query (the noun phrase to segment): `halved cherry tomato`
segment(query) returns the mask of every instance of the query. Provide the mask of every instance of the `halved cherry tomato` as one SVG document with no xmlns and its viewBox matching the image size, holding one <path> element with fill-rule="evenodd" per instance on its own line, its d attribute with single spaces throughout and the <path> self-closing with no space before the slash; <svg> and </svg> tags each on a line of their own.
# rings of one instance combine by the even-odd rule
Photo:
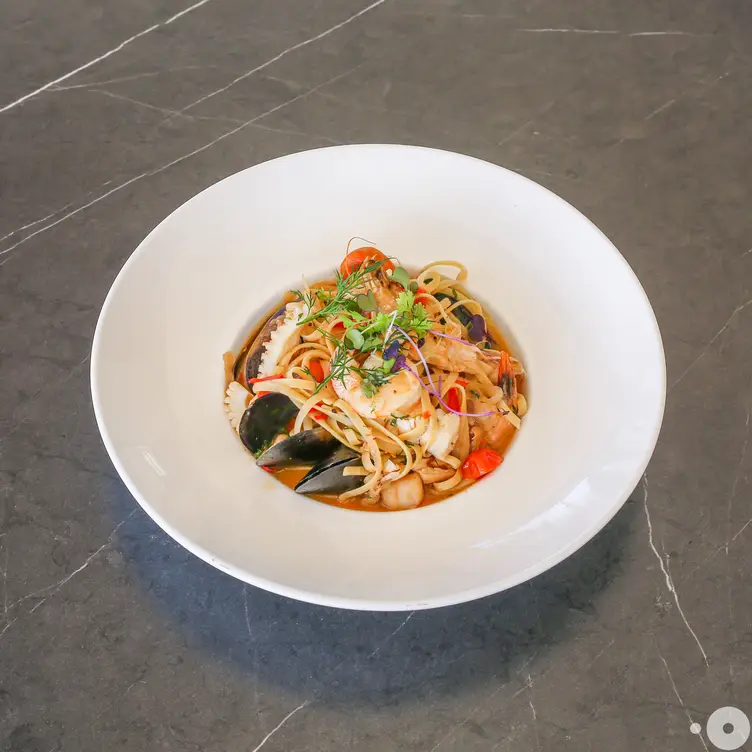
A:
<svg viewBox="0 0 752 752">
<path fill-rule="evenodd" d="M 323 366 L 320 360 L 317 359 L 309 361 L 308 365 L 308 369 L 311 374 L 316 382 L 321 382 L 324 378 L 324 371 Z"/>
<path fill-rule="evenodd" d="M 310 409 L 308 414 L 315 420 L 326 420 L 327 416 L 319 410 L 314 408 Z"/>
<path fill-rule="evenodd" d="M 447 393 L 444 401 L 449 409 L 455 412 L 459 412 L 461 409 L 461 396 L 459 390 L 452 387 Z"/>
<path fill-rule="evenodd" d="M 257 378 L 253 378 L 248 380 L 248 384 L 254 384 L 262 382 L 284 378 L 284 374 L 276 374 L 270 376 Z"/>
<path fill-rule="evenodd" d="M 365 261 L 369 259 L 377 261 L 387 259 L 386 255 L 374 247 L 365 247 L 354 250 L 347 255 L 340 266 L 340 272 L 342 276 L 346 278 L 361 266 Z M 394 271 L 395 267 L 391 261 L 386 260 L 381 268 Z"/>
<path fill-rule="evenodd" d="M 468 385 L 468 381 L 462 378 L 457 378 L 455 382 L 458 385 L 464 387 Z"/>
<path fill-rule="evenodd" d="M 503 457 L 497 452 L 491 449 L 486 448 L 482 449 L 478 449 L 470 453 L 462 466 L 462 474 L 464 479 L 477 479 L 491 472 L 502 463 Z"/>
</svg>

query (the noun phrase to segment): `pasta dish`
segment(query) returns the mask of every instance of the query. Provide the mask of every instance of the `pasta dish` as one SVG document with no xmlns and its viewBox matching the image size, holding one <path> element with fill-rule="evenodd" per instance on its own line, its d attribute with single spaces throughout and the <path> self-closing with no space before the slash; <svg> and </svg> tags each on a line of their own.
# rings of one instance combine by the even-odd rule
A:
<svg viewBox="0 0 752 752">
<path fill-rule="evenodd" d="M 477 482 L 499 466 L 528 409 L 524 393 L 525 372 L 519 360 L 511 355 L 491 317 L 466 289 L 467 269 L 456 261 L 436 261 L 413 273 L 370 245 L 347 253 L 335 277 L 289 292 L 278 309 L 250 336 L 239 354 L 225 354 L 226 380 L 225 407 L 232 426 L 259 466 L 296 491 L 325 502 L 361 510 L 406 510 L 438 501 Z"/>
</svg>

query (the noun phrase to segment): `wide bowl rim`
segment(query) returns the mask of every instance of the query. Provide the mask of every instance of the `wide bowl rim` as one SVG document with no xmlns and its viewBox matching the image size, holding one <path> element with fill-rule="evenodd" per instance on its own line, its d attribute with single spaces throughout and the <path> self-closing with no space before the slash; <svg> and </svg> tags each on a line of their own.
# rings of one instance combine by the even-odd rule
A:
<svg viewBox="0 0 752 752">
<path fill-rule="evenodd" d="M 280 595 L 316 605 L 366 611 L 410 611 L 454 605 L 490 596 L 524 583 L 563 561 L 583 546 L 602 530 L 619 511 L 637 487 L 653 455 L 660 433 L 665 412 L 667 390 L 665 353 L 657 317 L 643 286 L 629 263 L 603 231 L 573 205 L 549 189 L 515 170 L 469 155 L 431 147 L 392 143 L 334 145 L 290 153 L 246 167 L 211 184 L 178 206 L 145 235 L 118 272 L 105 298 L 98 317 L 92 342 L 90 370 L 90 383 L 95 420 L 107 453 L 127 489 L 142 508 L 161 529 L 186 549 L 205 562 L 241 581 Z M 619 501 L 610 505 L 604 514 L 591 518 L 591 522 L 576 536 L 571 537 L 567 545 L 523 570 L 477 586 L 428 598 L 418 603 L 395 600 L 379 600 L 337 596 L 288 585 L 256 575 L 224 560 L 181 533 L 151 505 L 127 470 L 110 435 L 100 396 L 99 382 L 101 369 L 100 352 L 108 313 L 130 270 L 148 250 L 150 239 L 166 224 L 185 211 L 204 194 L 223 183 L 260 166 L 294 159 L 304 153 L 340 150 L 367 150 L 382 149 L 433 152 L 479 163 L 513 175 L 545 192 L 567 212 L 588 223 L 604 241 L 603 247 L 620 261 L 647 306 L 653 336 L 658 347 L 660 400 L 642 458 L 631 477 L 614 496 Z"/>
</svg>

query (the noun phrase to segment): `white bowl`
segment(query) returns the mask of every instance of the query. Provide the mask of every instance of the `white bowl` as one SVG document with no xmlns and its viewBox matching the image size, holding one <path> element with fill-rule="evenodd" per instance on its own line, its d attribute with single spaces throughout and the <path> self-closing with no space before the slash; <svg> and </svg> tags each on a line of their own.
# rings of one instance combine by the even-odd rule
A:
<svg viewBox="0 0 752 752">
<path fill-rule="evenodd" d="M 180 207 L 147 236 L 120 272 L 106 300 L 96 330 L 92 354 L 92 392 L 97 421 L 109 455 L 131 493 L 164 530 L 197 556 L 241 580 L 293 598 L 334 606 L 378 610 L 411 610 L 462 602 L 509 588 L 555 565 L 590 539 L 620 508 L 641 477 L 657 441 L 665 400 L 665 365 L 658 325 L 643 289 L 622 256 L 595 226 L 562 199 L 514 172 L 465 156 L 429 149 L 391 145 L 364 145 L 328 148 L 291 155 L 249 168 L 212 186 Z M 468 286 L 495 314 L 528 370 L 530 411 L 501 468 L 469 490 L 440 503 L 408 512 L 371 514 L 332 507 L 295 494 L 256 467 L 232 431 L 223 410 L 222 352 L 236 346 L 281 292 L 338 265 L 350 236 L 363 236 L 412 267 L 452 257 L 469 267 Z"/>
</svg>

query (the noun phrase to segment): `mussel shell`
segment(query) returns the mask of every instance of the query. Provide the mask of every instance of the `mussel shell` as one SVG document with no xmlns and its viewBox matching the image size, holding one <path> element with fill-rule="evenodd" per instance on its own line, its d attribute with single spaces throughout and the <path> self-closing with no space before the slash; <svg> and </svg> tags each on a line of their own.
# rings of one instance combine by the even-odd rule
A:
<svg viewBox="0 0 752 752">
<path fill-rule="evenodd" d="M 278 319 L 285 314 L 286 306 L 285 304 L 271 315 L 257 335 L 244 351 L 240 355 L 236 363 L 234 376 L 236 380 L 243 384 L 247 383 L 249 379 L 257 378 L 265 346 L 269 341 L 274 330 L 279 323 Z"/>
<path fill-rule="evenodd" d="M 341 443 L 324 428 L 318 427 L 297 433 L 273 445 L 257 459 L 257 464 L 262 467 L 276 469 L 297 466 L 313 465 L 329 458 Z"/>
<path fill-rule="evenodd" d="M 345 467 L 361 463 L 360 456 L 344 445 L 340 445 L 329 457 L 316 465 L 299 481 L 294 490 L 299 493 L 340 494 L 363 485 L 363 476 L 345 476 L 341 473 Z"/>
<path fill-rule="evenodd" d="M 271 392 L 257 398 L 245 411 L 239 423 L 238 431 L 241 441 L 256 457 L 267 448 L 278 434 L 283 431 L 288 424 L 297 414 L 299 409 L 285 394 Z"/>
</svg>

